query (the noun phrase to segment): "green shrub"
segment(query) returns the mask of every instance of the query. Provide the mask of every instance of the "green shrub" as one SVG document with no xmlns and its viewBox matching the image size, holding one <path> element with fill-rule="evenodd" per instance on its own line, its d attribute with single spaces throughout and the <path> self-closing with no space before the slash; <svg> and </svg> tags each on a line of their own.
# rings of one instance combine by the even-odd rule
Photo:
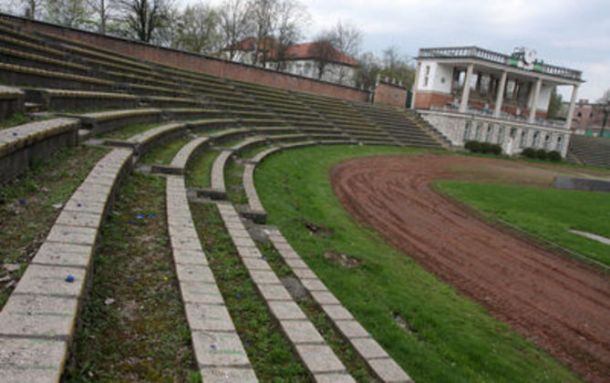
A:
<svg viewBox="0 0 610 383">
<path fill-rule="evenodd" d="M 547 155 L 547 151 L 543 149 L 538 149 L 536 152 L 536 158 L 540 159 L 541 160 L 547 160 L 548 156 Z"/>
<path fill-rule="evenodd" d="M 481 150 L 481 143 L 480 143 L 476 141 L 467 141 L 465 144 L 465 149 L 471 152 L 475 153 L 479 153 Z"/>
<path fill-rule="evenodd" d="M 502 153 L 502 149 L 500 145 L 483 142 L 473 141 L 469 141 L 465 143 L 465 149 L 471 152 L 475 153 L 479 153 L 499 155 Z"/>
<path fill-rule="evenodd" d="M 560 162 L 562 159 L 561 154 L 557 151 L 549 151 L 547 155 L 548 160 L 555 162 Z"/>
<path fill-rule="evenodd" d="M 537 152 L 535 149 L 531 148 L 525 148 L 521 153 L 522 156 L 533 159 L 536 158 L 537 158 Z"/>
<path fill-rule="evenodd" d="M 490 153 L 496 155 L 501 155 L 502 153 L 502 148 L 500 145 L 496 144 L 491 144 L 490 147 Z"/>
</svg>

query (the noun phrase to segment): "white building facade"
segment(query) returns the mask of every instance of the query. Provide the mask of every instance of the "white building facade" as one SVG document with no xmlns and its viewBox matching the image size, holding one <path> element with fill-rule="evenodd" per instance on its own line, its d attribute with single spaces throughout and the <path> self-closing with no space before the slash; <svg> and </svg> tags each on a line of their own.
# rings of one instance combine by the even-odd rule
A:
<svg viewBox="0 0 610 383">
<path fill-rule="evenodd" d="M 417 111 L 456 146 L 463 146 L 466 141 L 473 140 L 500 144 L 507 155 L 517 154 L 526 148 L 532 148 L 558 151 L 566 156 L 570 135 L 570 125 L 574 111 L 578 87 L 582 83 L 581 72 L 571 69 L 548 65 L 536 59 L 534 50 L 518 49 L 511 56 L 475 47 L 459 47 L 455 48 L 428 48 L 420 49 L 413 91 L 412 106 Z M 546 119 L 553 89 L 558 86 L 572 86 L 572 95 L 566 123 L 559 123 Z"/>
</svg>

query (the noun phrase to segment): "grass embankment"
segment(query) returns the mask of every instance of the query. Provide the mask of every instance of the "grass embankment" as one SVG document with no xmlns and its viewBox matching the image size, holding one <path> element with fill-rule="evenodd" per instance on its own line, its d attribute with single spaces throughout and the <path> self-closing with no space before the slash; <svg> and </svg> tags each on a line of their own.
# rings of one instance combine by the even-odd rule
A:
<svg viewBox="0 0 610 383">
<path fill-rule="evenodd" d="M 598 262 L 610 266 L 610 247 L 599 242 L 571 233 L 570 229 L 585 231 L 610 238 L 610 197 L 608 193 L 561 190 L 528 186 L 450 181 L 437 181 L 434 186 L 439 191 L 478 210 L 491 219 L 500 219 L 534 235 L 543 238 Z"/>
<path fill-rule="evenodd" d="M 335 197 L 330 184 L 329 173 L 332 166 L 343 160 L 358 156 L 381 154 L 413 154 L 415 150 L 397 148 L 336 146 L 298 149 L 277 154 L 263 163 L 256 174 L 256 186 L 269 215 L 269 223 L 277 225 L 295 248 L 329 288 L 382 345 L 408 372 L 417 382 L 471 382 L 482 381 L 505 382 L 564 382 L 579 381 L 574 375 L 549 356 L 493 318 L 479 305 L 458 295 L 456 291 L 433 276 L 408 257 L 386 244 L 379 234 L 354 222 Z M 325 257 L 326 252 L 342 253 L 355 258 L 360 262 L 359 266 L 347 268 Z M 313 235 L 304 224 L 314 224 L 324 228 Z"/>
<path fill-rule="evenodd" d="M 191 339 L 178 287 L 166 225 L 165 202 L 165 180 L 160 177 L 133 174 L 121 189 L 112 212 L 102 230 L 100 247 L 94 258 L 94 271 L 92 288 L 81 317 L 82 327 L 76 337 L 73 355 L 75 363 L 68 369 L 66 381 L 71 382 L 104 381 L 111 382 L 127 381 L 134 382 L 199 382 L 200 378 L 191 346 Z"/>
<path fill-rule="evenodd" d="M 25 267 L 40 246 L 61 210 L 62 205 L 82 182 L 96 163 L 109 150 L 84 146 L 77 146 L 65 149 L 37 163 L 22 176 L 7 184 L 0 186 L 0 245 L 0 264 L 11 264 L 18 265 L 19 269 L 10 272 L 10 279 L 7 270 L 0 266 L 0 277 L 3 281 L 0 285 L 0 309 L 4 306 L 17 280 L 25 270 Z"/>
</svg>

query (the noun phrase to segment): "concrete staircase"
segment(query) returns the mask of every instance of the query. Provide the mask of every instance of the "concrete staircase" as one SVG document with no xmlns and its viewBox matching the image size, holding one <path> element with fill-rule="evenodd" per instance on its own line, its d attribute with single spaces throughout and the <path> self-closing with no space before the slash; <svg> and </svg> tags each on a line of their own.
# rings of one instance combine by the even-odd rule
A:
<svg viewBox="0 0 610 383">
<path fill-rule="evenodd" d="M 572 135 L 568 149 L 567 160 L 576 163 L 610 168 L 610 139 L 603 138 L 589 137 L 578 135 Z"/>
</svg>

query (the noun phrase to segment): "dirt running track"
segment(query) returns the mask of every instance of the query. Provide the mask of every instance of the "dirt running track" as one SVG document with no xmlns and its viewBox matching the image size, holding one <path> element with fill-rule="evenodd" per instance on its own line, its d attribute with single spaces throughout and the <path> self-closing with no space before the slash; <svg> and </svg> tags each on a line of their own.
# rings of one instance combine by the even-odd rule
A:
<svg viewBox="0 0 610 383">
<path fill-rule="evenodd" d="M 429 182 L 434 180 L 460 177 L 455 171 L 456 165 L 465 167 L 500 161 L 471 158 L 428 155 L 413 157 L 377 157 L 351 160 L 335 167 L 332 172 L 333 189 L 348 211 L 360 221 L 375 228 L 389 242 L 411 256 L 427 269 L 458 289 L 462 293 L 481 303 L 496 317 L 510 324 L 514 329 L 546 350 L 590 382 L 610 382 L 610 278 L 580 263 L 542 249 L 525 240 L 487 224 L 469 213 L 467 209 L 452 203 L 432 190 Z"/>
</svg>

